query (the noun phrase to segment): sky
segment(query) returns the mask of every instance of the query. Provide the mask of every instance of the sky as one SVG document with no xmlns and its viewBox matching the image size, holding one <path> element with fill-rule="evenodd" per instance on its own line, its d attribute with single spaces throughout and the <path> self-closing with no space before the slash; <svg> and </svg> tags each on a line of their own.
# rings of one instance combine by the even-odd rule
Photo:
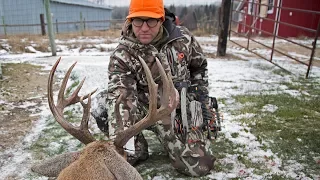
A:
<svg viewBox="0 0 320 180">
<path fill-rule="evenodd" d="M 164 0 L 164 2 L 165 6 L 172 5 L 184 5 L 188 6 L 190 5 L 201 4 L 205 5 L 206 4 L 219 3 L 223 0 Z M 130 1 L 131 0 L 104 0 L 106 4 L 106 5 L 113 6 L 125 6 L 129 5 Z M 90 0 L 92 1 L 94 0 Z"/>
</svg>

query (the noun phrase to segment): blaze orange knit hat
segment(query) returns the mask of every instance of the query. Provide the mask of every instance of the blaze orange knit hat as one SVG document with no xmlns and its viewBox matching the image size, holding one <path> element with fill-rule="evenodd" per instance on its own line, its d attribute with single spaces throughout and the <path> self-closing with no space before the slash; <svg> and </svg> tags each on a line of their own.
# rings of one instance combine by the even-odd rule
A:
<svg viewBox="0 0 320 180">
<path fill-rule="evenodd" d="M 165 12 L 164 9 L 163 0 L 131 0 L 131 1 L 129 9 L 129 14 L 126 18 L 128 19 L 136 17 L 145 17 L 156 18 L 160 18 L 164 21 Z"/>
</svg>

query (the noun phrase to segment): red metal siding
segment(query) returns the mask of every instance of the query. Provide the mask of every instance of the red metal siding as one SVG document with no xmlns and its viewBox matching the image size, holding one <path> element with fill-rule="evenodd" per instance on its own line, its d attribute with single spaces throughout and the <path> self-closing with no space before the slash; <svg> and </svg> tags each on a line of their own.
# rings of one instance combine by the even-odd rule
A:
<svg viewBox="0 0 320 180">
<path fill-rule="evenodd" d="M 269 15 L 265 18 L 261 18 L 262 20 L 261 24 L 261 28 L 262 30 L 272 34 L 274 34 L 275 22 L 271 20 L 276 20 L 277 9 L 278 8 L 274 7 L 273 13 L 271 14 L 267 14 Z M 261 36 L 270 36 L 270 34 L 265 34 L 262 32 Z M 277 0 L 275 0 L 274 5 L 274 6 L 278 6 L 277 5 Z"/>
<path fill-rule="evenodd" d="M 303 27 L 312 29 L 316 30 L 317 28 L 320 17 L 320 15 L 313 14 L 304 12 L 290 11 L 291 10 L 282 9 L 281 12 L 281 22 L 289 23 Z M 308 0 L 308 2 L 305 1 L 307 0 L 283 0 L 282 3 L 282 7 L 285 8 L 293 8 L 307 10 L 316 11 L 320 12 L 320 1 L 318 0 Z M 308 36 L 315 36 L 315 33 L 311 33 L 311 32 L 281 24 L 279 27 L 279 32 L 277 33 L 281 36 L 287 37 Z"/>
<path fill-rule="evenodd" d="M 309 13 L 293 11 L 282 9 L 280 15 L 280 21 L 283 22 L 299 26 L 316 30 L 320 19 L 320 15 Z M 282 7 L 287 8 L 293 8 L 298 9 L 315 11 L 320 12 L 320 0 L 308 0 L 308 2 L 305 0 L 282 0 Z M 280 23 L 278 31 L 278 35 L 284 37 L 310 36 L 312 37 L 316 34 L 311 32 L 289 26 Z M 274 31 L 275 23 L 269 19 L 276 20 L 277 8 L 274 8 L 273 14 L 268 14 L 267 18 L 259 18 L 253 27 L 260 29 L 269 33 L 273 33 Z M 248 26 L 252 26 L 253 22 L 255 21 L 255 17 L 248 14 L 248 3 L 246 3 L 243 8 L 246 12 L 245 16 L 242 23 L 244 23 Z M 246 27 L 240 24 L 238 26 L 238 33 L 246 33 L 250 31 L 254 34 L 259 34 L 259 31 L 256 30 L 252 31 L 251 27 Z M 261 36 L 269 36 L 268 34 L 261 32 L 260 33 Z M 278 6 L 278 0 L 275 0 L 274 6 Z"/>
<path fill-rule="evenodd" d="M 243 19 L 243 21 L 239 23 L 243 23 L 238 25 L 238 32 L 241 33 L 247 33 L 251 31 L 252 36 L 253 35 L 270 36 L 269 32 L 270 33 L 273 34 L 274 32 L 274 22 L 267 19 L 271 19 L 273 20 L 275 19 L 276 11 L 276 7 L 275 9 L 273 13 L 274 14 L 268 14 L 268 17 L 266 18 L 255 17 L 249 14 L 248 9 L 248 3 L 246 3 L 243 9 L 245 12 Z M 257 12 L 256 16 L 259 16 L 259 8 L 257 4 L 256 6 Z M 246 26 L 242 25 L 244 24 L 248 25 Z M 262 32 L 265 31 L 268 33 L 266 33 Z M 251 26 L 255 28 L 250 28 Z M 260 29 L 264 31 L 258 31 L 260 30 Z M 276 1 L 278 0 L 274 0 Z"/>
</svg>

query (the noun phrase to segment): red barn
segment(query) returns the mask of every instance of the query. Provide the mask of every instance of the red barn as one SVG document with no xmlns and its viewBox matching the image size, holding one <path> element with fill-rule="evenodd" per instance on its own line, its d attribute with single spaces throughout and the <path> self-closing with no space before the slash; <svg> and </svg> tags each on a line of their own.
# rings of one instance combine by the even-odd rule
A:
<svg viewBox="0 0 320 180">
<path fill-rule="evenodd" d="M 315 37 L 315 32 L 312 32 L 312 30 L 317 30 L 318 25 L 320 18 L 320 0 L 242 0 L 235 11 L 240 11 L 243 13 L 236 12 L 239 16 L 238 23 L 238 33 L 247 34 L 250 30 L 253 35 L 270 36 L 275 32 L 276 35 L 283 37 L 289 37 L 306 36 Z M 278 28 L 277 28 L 275 20 L 278 18 L 280 22 Z"/>
</svg>

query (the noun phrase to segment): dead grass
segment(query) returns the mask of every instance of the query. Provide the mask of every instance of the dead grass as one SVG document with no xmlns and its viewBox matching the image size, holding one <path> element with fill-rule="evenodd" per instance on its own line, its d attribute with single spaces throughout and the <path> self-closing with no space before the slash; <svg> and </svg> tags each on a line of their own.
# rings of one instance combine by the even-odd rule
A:
<svg viewBox="0 0 320 180">
<path fill-rule="evenodd" d="M 3 78 L 0 82 L 0 99 L 5 102 L 0 103 L 0 131 L 4 133 L 0 133 L 0 152 L 10 148 L 20 141 L 30 130 L 33 122 L 37 120 L 39 117 L 34 115 L 30 116 L 41 110 L 36 108 L 40 106 L 45 97 L 46 91 L 48 72 L 46 71 L 42 71 L 40 66 L 36 66 L 28 64 L 16 64 L 6 63 L 2 64 L 3 74 Z M 24 107 L 24 104 L 31 104 L 27 107 Z"/>
<path fill-rule="evenodd" d="M 47 36 L 37 35 L 23 34 L 19 34 L 21 35 L 9 35 L 5 37 L 1 37 L 1 38 L 7 39 L 7 44 L 9 44 L 11 48 L 10 51 L 16 53 L 24 53 L 26 52 L 25 47 L 30 46 L 31 46 L 35 49 L 42 52 L 48 52 L 49 41 Z M 109 30 L 105 31 L 84 31 L 83 33 L 79 32 L 71 33 L 64 33 L 55 35 L 55 38 L 64 41 L 62 40 L 78 39 L 79 37 L 98 38 L 106 38 L 106 39 L 104 43 L 109 44 L 107 43 L 112 43 L 112 41 L 108 39 L 114 39 L 120 36 L 121 32 L 120 30 Z M 84 42 L 77 44 L 79 47 L 84 48 L 92 44 L 85 42 Z M 5 48 L 0 46 L 0 50 Z M 68 44 L 67 42 L 63 44 Z"/>
<path fill-rule="evenodd" d="M 193 35 L 196 36 L 209 36 L 215 34 L 213 32 L 202 30 L 201 29 L 197 29 L 197 30 L 192 31 Z"/>
<path fill-rule="evenodd" d="M 90 38 L 95 37 L 101 37 L 116 38 L 120 36 L 121 32 L 121 30 L 116 30 L 112 29 L 114 30 L 98 31 L 84 31 L 83 33 L 79 32 L 69 33 L 57 34 L 56 37 L 58 39 L 63 40 L 75 38 L 79 38 L 79 36 L 92 37 Z"/>
<path fill-rule="evenodd" d="M 25 47 L 33 45 L 32 46 L 39 51 L 46 52 L 48 51 L 48 41 L 45 36 L 35 35 L 25 34 L 21 34 L 19 35 L 10 35 L 6 37 L 7 41 L 7 42 L 11 47 L 11 51 L 13 52 L 20 53 L 24 53 L 25 51 Z"/>
</svg>

